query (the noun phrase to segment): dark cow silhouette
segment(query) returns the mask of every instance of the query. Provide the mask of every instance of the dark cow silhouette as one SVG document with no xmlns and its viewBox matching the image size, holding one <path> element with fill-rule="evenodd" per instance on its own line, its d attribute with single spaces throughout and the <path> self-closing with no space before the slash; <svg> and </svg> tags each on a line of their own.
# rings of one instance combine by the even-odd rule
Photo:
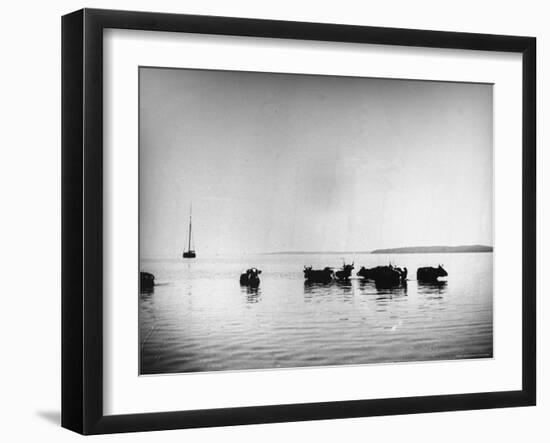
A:
<svg viewBox="0 0 550 443">
<path fill-rule="evenodd" d="M 262 271 L 256 268 L 251 268 L 246 270 L 246 272 L 242 273 L 240 277 L 240 284 L 243 286 L 247 286 L 253 288 L 257 288 L 260 283 L 259 273 L 260 275 Z"/>
<path fill-rule="evenodd" d="M 377 286 L 384 287 L 388 287 L 398 285 L 405 282 L 408 272 L 406 267 L 402 269 L 394 266 L 390 264 L 389 266 L 379 266 L 369 269 L 362 267 L 356 274 L 368 280 L 374 280 Z"/>
<path fill-rule="evenodd" d="M 421 282 L 433 283 L 438 281 L 438 277 L 444 277 L 448 275 L 447 271 L 440 264 L 437 268 L 433 267 L 422 267 L 417 269 L 417 280 Z"/>
<path fill-rule="evenodd" d="M 363 265 L 357 273 L 358 276 L 362 277 L 367 280 L 374 280 L 377 274 L 378 275 L 384 268 L 388 268 L 385 266 L 379 266 L 372 268 L 365 268 Z"/>
<path fill-rule="evenodd" d="M 329 267 L 325 267 L 324 269 L 320 270 L 313 270 L 312 266 L 306 267 L 304 265 L 304 276 L 306 281 L 316 283 L 330 283 L 333 279 L 334 273 L 333 269 Z"/>
<path fill-rule="evenodd" d="M 140 272 L 140 290 L 143 291 L 152 291 L 154 287 L 154 280 L 155 278 L 153 274 L 146 272 Z"/>
<path fill-rule="evenodd" d="M 335 272 L 335 275 L 337 279 L 341 281 L 345 280 L 349 280 L 350 277 L 354 268 L 354 261 L 351 265 L 349 264 L 346 265 L 344 261 L 343 267 L 339 270 Z"/>
</svg>

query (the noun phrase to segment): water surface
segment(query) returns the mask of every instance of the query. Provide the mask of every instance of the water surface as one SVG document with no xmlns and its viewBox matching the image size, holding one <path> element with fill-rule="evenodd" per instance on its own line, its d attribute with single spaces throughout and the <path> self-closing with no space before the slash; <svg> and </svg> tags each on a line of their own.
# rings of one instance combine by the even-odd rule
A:
<svg viewBox="0 0 550 443">
<path fill-rule="evenodd" d="M 154 273 L 157 285 L 152 292 L 143 292 L 139 295 L 140 367 L 142 374 L 297 367 L 459 359 L 493 357 L 493 330 L 492 253 L 457 253 L 453 254 L 356 254 L 345 258 L 356 262 L 353 277 L 349 282 L 325 285 L 305 284 L 302 271 L 304 265 L 341 267 L 342 257 L 332 254 L 288 255 L 200 256 L 194 260 L 171 259 L 141 260 L 141 270 Z M 374 284 L 354 277 L 361 265 L 368 267 L 387 264 L 390 259 L 398 266 L 409 268 L 408 284 L 391 290 L 376 288 Z M 439 284 L 422 284 L 416 281 L 415 272 L 418 266 L 436 266 L 441 263 L 449 273 L 447 281 Z M 239 287 L 239 274 L 252 265 L 262 270 L 260 287 L 255 290 Z"/>
</svg>

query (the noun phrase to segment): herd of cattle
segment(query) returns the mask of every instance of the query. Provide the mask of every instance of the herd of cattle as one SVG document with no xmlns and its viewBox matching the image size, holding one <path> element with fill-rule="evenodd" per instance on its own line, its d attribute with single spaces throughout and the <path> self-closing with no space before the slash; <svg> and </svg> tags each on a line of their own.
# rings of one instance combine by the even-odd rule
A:
<svg viewBox="0 0 550 443">
<path fill-rule="evenodd" d="M 391 263 L 387 266 L 379 266 L 372 268 L 361 267 L 356 275 L 366 280 L 374 281 L 377 287 L 394 287 L 402 284 L 406 284 L 408 272 L 406 267 L 402 268 L 394 266 Z M 354 267 L 354 263 L 350 264 L 344 264 L 341 269 L 335 271 L 333 267 L 326 267 L 322 269 L 315 269 L 311 266 L 305 266 L 303 271 L 306 283 L 321 283 L 326 284 L 336 281 L 348 281 L 352 274 Z M 417 269 L 416 276 L 418 281 L 424 283 L 436 283 L 440 277 L 444 277 L 448 275 L 447 271 L 440 265 L 437 267 L 421 267 Z M 260 280 L 259 275 L 263 272 L 256 268 L 250 268 L 240 275 L 240 284 L 247 287 L 256 288 L 260 285 Z M 154 275 L 146 272 L 140 272 L 140 289 L 148 291 L 152 290 L 155 284 L 154 279 Z"/>
<path fill-rule="evenodd" d="M 407 283 L 407 279 L 408 271 L 406 267 L 402 268 L 394 266 L 391 263 L 387 266 L 379 266 L 372 268 L 361 267 L 356 275 L 364 279 L 374 281 L 377 287 L 392 287 Z M 348 281 L 352 274 L 354 267 L 354 263 L 350 264 L 344 264 L 343 267 L 336 271 L 331 267 L 326 267 L 322 269 L 315 269 L 311 266 L 305 266 L 303 271 L 306 283 L 321 283 L 326 284 L 335 281 Z M 418 281 L 424 283 L 436 283 L 440 277 L 446 277 L 448 274 L 441 264 L 437 267 L 421 267 L 417 269 L 416 276 Z M 259 275 L 262 271 L 256 268 L 250 268 L 240 275 L 240 284 L 244 286 L 254 287 L 258 287 L 260 283 Z"/>
</svg>

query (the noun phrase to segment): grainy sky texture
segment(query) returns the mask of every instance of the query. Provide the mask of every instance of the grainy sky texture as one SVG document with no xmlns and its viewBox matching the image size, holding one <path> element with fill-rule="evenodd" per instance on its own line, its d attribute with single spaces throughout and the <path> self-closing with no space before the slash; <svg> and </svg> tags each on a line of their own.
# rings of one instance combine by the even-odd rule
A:
<svg viewBox="0 0 550 443">
<path fill-rule="evenodd" d="M 363 251 L 386 247 L 475 244 L 492 245 L 493 201 L 493 85 L 323 76 L 172 69 L 140 68 L 140 244 L 142 257 L 179 257 L 186 242 L 189 206 L 193 205 L 194 236 L 198 254 L 213 254 L 291 251 Z"/>
</svg>

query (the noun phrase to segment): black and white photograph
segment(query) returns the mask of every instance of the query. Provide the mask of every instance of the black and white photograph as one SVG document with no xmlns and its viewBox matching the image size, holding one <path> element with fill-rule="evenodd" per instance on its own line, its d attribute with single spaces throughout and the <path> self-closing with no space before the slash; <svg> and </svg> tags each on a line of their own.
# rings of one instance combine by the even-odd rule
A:
<svg viewBox="0 0 550 443">
<path fill-rule="evenodd" d="M 438 361 L 493 358 L 493 84 L 275 73 L 143 67 L 139 68 L 139 351 L 140 375 Z"/>
<path fill-rule="evenodd" d="M 548 152 L 550 109 L 550 33 L 546 3 L 532 0 L 515 3 L 465 0 L 454 6 L 433 0 L 379 2 L 291 0 L 259 1 L 45 1 L 4 2 L 2 92 L 3 116 L 2 197 L 2 412 L 1 441 L 75 443 L 90 435 L 92 443 L 166 443 L 188 441 L 205 443 L 378 442 L 389 443 L 548 442 L 550 410 L 550 323 L 547 319 L 550 257 L 550 156 Z"/>
</svg>

